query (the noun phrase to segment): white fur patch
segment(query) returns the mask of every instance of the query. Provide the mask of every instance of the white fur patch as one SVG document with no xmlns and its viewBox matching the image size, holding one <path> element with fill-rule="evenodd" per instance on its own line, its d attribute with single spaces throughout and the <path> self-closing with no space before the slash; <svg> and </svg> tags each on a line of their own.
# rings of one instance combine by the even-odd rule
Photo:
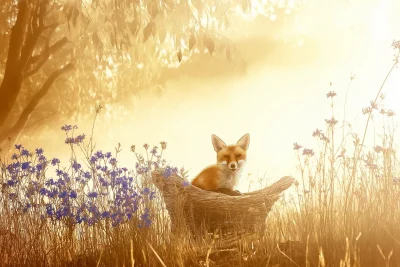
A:
<svg viewBox="0 0 400 267">
<path fill-rule="evenodd" d="M 236 171 L 230 170 L 228 166 L 224 165 L 223 165 L 222 169 L 221 169 L 223 177 L 219 186 L 219 187 L 224 188 L 228 188 L 233 190 L 236 185 L 237 185 L 241 172 L 241 170 L 239 169 L 234 170 Z"/>
<path fill-rule="evenodd" d="M 227 161 L 224 161 L 220 162 L 220 164 L 226 165 L 227 163 Z"/>
<path fill-rule="evenodd" d="M 239 160 L 238 163 L 240 165 L 244 164 L 245 162 L 245 160 L 241 159 L 243 160 Z"/>
</svg>

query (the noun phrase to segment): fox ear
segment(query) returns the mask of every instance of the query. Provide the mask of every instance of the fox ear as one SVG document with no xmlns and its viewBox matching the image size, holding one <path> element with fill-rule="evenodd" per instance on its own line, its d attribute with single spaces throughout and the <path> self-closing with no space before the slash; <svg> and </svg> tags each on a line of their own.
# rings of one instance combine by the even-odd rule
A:
<svg viewBox="0 0 400 267">
<path fill-rule="evenodd" d="M 249 146 L 250 138 L 250 136 L 248 132 L 247 134 L 246 134 L 240 138 L 236 145 L 240 147 L 245 150 L 247 150 Z"/>
<path fill-rule="evenodd" d="M 211 137 L 212 139 L 212 143 L 215 151 L 218 152 L 225 147 L 226 147 L 226 145 L 219 137 L 214 134 L 213 133 Z"/>
</svg>

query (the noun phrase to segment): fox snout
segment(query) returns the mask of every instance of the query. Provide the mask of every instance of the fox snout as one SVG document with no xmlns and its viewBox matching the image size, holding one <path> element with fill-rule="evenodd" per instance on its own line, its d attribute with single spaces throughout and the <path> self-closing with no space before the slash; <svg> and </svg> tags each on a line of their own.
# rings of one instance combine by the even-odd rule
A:
<svg viewBox="0 0 400 267">
<path fill-rule="evenodd" d="M 238 169 L 239 165 L 238 163 L 234 162 L 230 162 L 228 163 L 227 161 L 224 161 L 220 162 L 220 164 L 225 165 L 229 168 L 227 169 L 234 170 Z"/>
<path fill-rule="evenodd" d="M 227 163 L 226 161 L 221 162 L 221 164 L 227 165 L 228 169 L 232 170 L 233 171 L 239 169 L 245 161 L 245 160 L 242 159 L 237 162 L 231 162 Z"/>
<path fill-rule="evenodd" d="M 230 162 L 229 169 L 234 170 L 238 169 L 237 168 L 237 164 L 234 162 L 232 162 L 231 164 Z"/>
</svg>

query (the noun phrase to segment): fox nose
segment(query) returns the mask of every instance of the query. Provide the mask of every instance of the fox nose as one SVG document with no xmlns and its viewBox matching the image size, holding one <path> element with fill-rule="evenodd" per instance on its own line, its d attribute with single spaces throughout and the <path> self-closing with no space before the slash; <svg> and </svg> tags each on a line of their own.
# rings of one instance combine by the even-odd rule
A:
<svg viewBox="0 0 400 267">
<path fill-rule="evenodd" d="M 235 163 L 231 163 L 230 166 L 231 169 L 236 169 L 236 164 Z"/>
</svg>

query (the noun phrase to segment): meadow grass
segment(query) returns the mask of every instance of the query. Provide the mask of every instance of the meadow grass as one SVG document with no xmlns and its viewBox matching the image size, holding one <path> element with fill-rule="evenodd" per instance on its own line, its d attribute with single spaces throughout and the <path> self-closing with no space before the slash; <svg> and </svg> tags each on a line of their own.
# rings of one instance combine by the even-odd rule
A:
<svg viewBox="0 0 400 267">
<path fill-rule="evenodd" d="M 268 217 L 264 229 L 253 234 L 236 236 L 232 242 L 217 235 L 205 233 L 194 236 L 182 228 L 179 234 L 171 232 L 169 216 L 161 195 L 151 183 L 150 172 L 161 167 L 167 180 L 170 175 L 181 175 L 184 186 L 189 186 L 186 172 L 168 165 L 161 157 L 167 143 L 161 142 L 159 147 L 143 146 L 143 155 L 139 154 L 135 146 L 130 147 L 137 160 L 134 168 L 125 168 L 118 165 L 118 157 L 121 147 L 117 146 L 114 153 L 96 150 L 92 140 L 93 132 L 87 138 L 76 126 L 64 125 L 61 130 L 66 134 L 65 142 L 71 149 L 70 161 L 63 165 L 57 158 L 47 159 L 43 150 L 28 151 L 21 145 L 16 145 L 11 158 L 1 160 L 0 184 L 0 266 L 347 266 L 400 266 L 400 177 L 394 142 L 393 112 L 383 108 L 382 88 L 386 78 L 375 98 L 363 111 L 366 121 L 364 132 L 358 134 L 345 124 L 341 125 L 334 117 L 336 92 L 331 91 L 326 94 L 331 103 L 332 113 L 324 131 L 318 129 L 313 132 L 316 142 L 316 149 L 304 148 L 296 142 L 293 147 L 298 159 L 299 176 L 297 182 L 293 185 L 295 193 L 283 196 L 275 205 Z M 378 140 L 371 148 L 364 144 L 372 121 L 380 119 L 383 126 L 381 135 L 373 133 Z M 394 42 L 395 49 L 400 50 L 400 43 Z M 397 64 L 398 53 L 393 67 Z"/>
</svg>

